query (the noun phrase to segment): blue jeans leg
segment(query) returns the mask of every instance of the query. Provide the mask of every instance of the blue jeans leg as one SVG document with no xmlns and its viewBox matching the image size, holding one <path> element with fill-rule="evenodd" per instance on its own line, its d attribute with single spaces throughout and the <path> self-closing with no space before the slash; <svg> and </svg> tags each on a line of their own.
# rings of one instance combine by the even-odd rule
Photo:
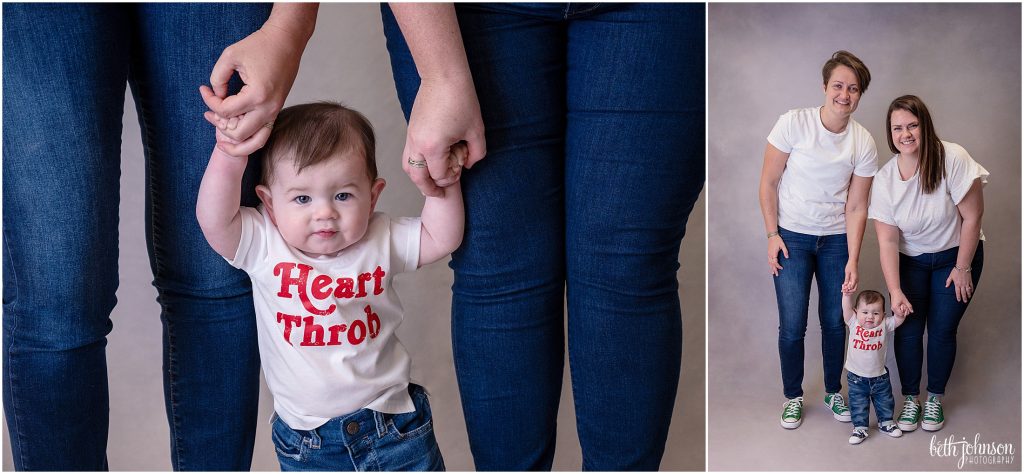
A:
<svg viewBox="0 0 1024 474">
<path fill-rule="evenodd" d="M 453 345 L 467 427 L 477 470 L 534 470 L 551 468 L 564 351 L 563 346 L 563 294 L 568 288 L 570 359 L 585 469 L 656 469 L 660 460 L 677 384 L 682 343 L 676 271 L 678 250 L 687 217 L 703 184 L 703 76 L 696 65 L 703 63 L 703 6 L 648 6 L 540 5 L 458 5 L 459 21 L 487 129 L 488 157 L 462 177 L 468 219 L 463 246 L 454 254 Z M 387 7 L 382 8 L 402 108 L 408 113 L 418 85 L 415 68 Z M 623 62 L 623 50 L 668 48 L 680 54 L 649 54 Z M 635 424 L 610 426 L 620 413 L 638 411 Z M 613 82 L 591 80 L 615 75 L 629 79 Z"/>
<path fill-rule="evenodd" d="M 870 379 L 847 372 L 848 388 L 848 396 L 849 406 L 851 413 L 851 420 L 854 427 L 868 427 L 870 405 L 872 390 L 870 383 Z"/>
<path fill-rule="evenodd" d="M 779 330 L 779 348 L 784 394 L 788 398 L 803 396 L 802 389 L 805 343 L 811 280 L 816 279 L 818 290 L 818 317 L 822 335 L 822 358 L 824 386 L 827 393 L 840 392 L 845 342 L 845 325 L 843 321 L 841 306 L 841 286 L 844 278 L 848 252 L 845 234 L 816 236 L 794 232 L 780 227 L 779 232 L 789 252 L 789 259 L 784 258 L 780 251 L 778 258 L 783 268 L 774 279 L 780 321 Z"/>
<path fill-rule="evenodd" d="M 4 401 L 17 469 L 104 469 L 109 412 L 104 348 L 117 284 L 117 222 L 121 119 L 126 81 L 130 84 L 138 106 L 147 161 L 147 240 L 165 327 L 165 386 L 171 430 L 172 464 L 177 469 L 249 469 L 258 396 L 258 360 L 252 304 L 245 275 L 229 268 L 204 242 L 194 218 L 195 195 L 213 142 L 210 127 L 197 118 L 205 109 L 194 87 L 206 81 L 220 50 L 259 27 L 271 6 L 185 5 L 60 5 L 11 5 L 4 8 L 4 240 Z"/>
<path fill-rule="evenodd" d="M 895 404 L 892 392 L 892 388 L 890 379 L 890 375 L 887 370 L 886 373 L 880 376 L 872 378 L 871 391 L 871 400 L 876 412 L 876 416 L 879 424 L 893 420 L 894 404 Z"/>
<path fill-rule="evenodd" d="M 912 257 L 900 254 L 900 277 L 901 287 L 915 310 L 896 331 L 894 341 L 896 359 L 904 395 L 919 395 L 923 359 L 925 355 L 923 337 L 927 329 L 928 336 L 928 376 L 927 391 L 943 395 L 954 364 L 957 346 L 956 337 L 958 326 L 970 302 L 956 302 L 954 287 L 945 288 L 945 282 L 954 267 L 959 246 L 941 252 L 924 254 Z M 984 243 L 980 241 L 971 265 L 972 281 L 976 292 L 984 263 Z"/>
</svg>

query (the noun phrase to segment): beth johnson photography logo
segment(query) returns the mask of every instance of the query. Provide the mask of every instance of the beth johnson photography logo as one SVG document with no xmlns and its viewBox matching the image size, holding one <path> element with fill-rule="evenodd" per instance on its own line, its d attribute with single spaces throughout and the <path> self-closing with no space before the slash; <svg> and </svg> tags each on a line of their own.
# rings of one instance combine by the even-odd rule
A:
<svg viewBox="0 0 1024 474">
<path fill-rule="evenodd" d="M 946 437 L 941 437 L 937 435 L 932 435 L 929 446 L 930 456 L 956 459 L 957 469 L 962 469 L 967 465 L 979 466 L 990 465 L 1012 465 L 1015 461 L 1015 448 L 1012 443 L 983 440 L 979 432 L 970 438 L 953 434 Z"/>
</svg>

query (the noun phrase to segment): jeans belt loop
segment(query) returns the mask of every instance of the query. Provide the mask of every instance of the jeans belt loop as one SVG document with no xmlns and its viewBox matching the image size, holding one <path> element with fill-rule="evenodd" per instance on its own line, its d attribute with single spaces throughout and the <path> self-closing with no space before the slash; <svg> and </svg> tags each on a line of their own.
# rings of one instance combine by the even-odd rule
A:
<svg viewBox="0 0 1024 474">
<path fill-rule="evenodd" d="M 387 434 L 387 430 L 386 421 L 383 413 L 374 410 L 373 413 L 377 431 L 378 438 L 383 438 Z"/>
</svg>

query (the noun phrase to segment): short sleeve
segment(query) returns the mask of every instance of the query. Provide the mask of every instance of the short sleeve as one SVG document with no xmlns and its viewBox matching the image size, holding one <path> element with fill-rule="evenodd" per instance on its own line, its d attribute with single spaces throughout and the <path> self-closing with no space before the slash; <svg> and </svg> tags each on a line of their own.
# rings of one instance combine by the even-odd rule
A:
<svg viewBox="0 0 1024 474">
<path fill-rule="evenodd" d="M 894 215 L 893 206 L 889 192 L 884 179 L 880 173 L 872 183 L 868 213 L 868 218 L 893 226 L 897 226 Z"/>
<path fill-rule="evenodd" d="M 267 244 L 267 228 L 269 220 L 265 218 L 261 212 L 255 208 L 247 207 L 240 207 L 242 231 L 239 244 L 233 259 L 226 259 L 230 265 L 248 272 L 255 268 L 257 264 L 268 254 Z"/>
<path fill-rule="evenodd" d="M 946 155 L 945 161 L 946 169 L 946 174 L 945 178 L 950 196 L 954 204 L 958 205 L 967 193 L 975 180 L 980 178 L 983 184 L 987 183 L 988 171 L 975 161 L 972 158 L 964 148 L 956 144 L 944 143 Z"/>
<path fill-rule="evenodd" d="M 793 112 L 788 112 L 780 116 L 767 138 L 768 142 L 777 149 L 787 154 L 792 152 L 793 146 L 792 128 L 793 120 Z"/>
<path fill-rule="evenodd" d="M 404 217 L 400 218 L 390 218 L 391 262 L 391 269 L 395 274 L 414 271 L 418 268 L 419 259 L 421 228 L 421 219 L 414 217 Z"/>
<path fill-rule="evenodd" d="M 878 169 L 877 160 L 878 162 L 877 150 L 875 142 L 870 134 L 865 129 L 863 132 L 864 137 L 861 141 L 861 145 L 857 151 L 858 155 L 854 159 L 854 174 L 861 177 L 871 177 L 875 175 Z"/>
</svg>

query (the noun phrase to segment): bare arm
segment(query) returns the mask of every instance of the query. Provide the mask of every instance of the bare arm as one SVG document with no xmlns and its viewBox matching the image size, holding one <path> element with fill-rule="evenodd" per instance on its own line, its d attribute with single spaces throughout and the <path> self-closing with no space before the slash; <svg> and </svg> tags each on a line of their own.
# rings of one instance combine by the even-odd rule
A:
<svg viewBox="0 0 1024 474">
<path fill-rule="evenodd" d="M 845 210 L 845 216 L 847 236 L 848 260 L 845 270 L 845 276 L 843 287 L 852 292 L 856 291 L 859 281 L 858 266 L 863 237 L 866 225 L 868 210 L 868 202 L 872 179 L 871 177 L 863 177 L 853 174 L 851 180 Z"/>
<path fill-rule="evenodd" d="M 911 304 L 902 291 L 899 272 L 899 231 L 897 227 L 880 222 L 876 220 L 875 227 L 879 245 L 880 261 L 884 278 L 891 298 L 891 307 L 893 314 L 905 316 L 913 311 Z"/>
<path fill-rule="evenodd" d="M 769 143 L 765 147 L 764 160 L 759 189 L 759 200 L 765 226 L 766 235 L 774 233 L 774 235 L 768 238 L 768 257 L 770 271 L 774 276 L 778 276 L 778 270 L 783 268 L 777 260 L 780 251 L 788 260 L 788 250 L 782 238 L 778 234 L 778 187 L 788 159 L 789 154 L 782 152 Z"/>
<path fill-rule="evenodd" d="M 844 291 L 842 298 L 842 306 L 844 319 L 848 324 L 850 320 L 856 316 L 856 311 L 854 307 L 854 295 L 853 291 Z"/>
<path fill-rule="evenodd" d="M 483 120 L 453 4 L 393 3 L 390 5 L 412 55 L 421 81 L 410 116 L 405 149 L 402 158 L 403 169 L 425 196 L 442 196 L 441 187 L 448 186 L 459 180 L 460 174 L 445 166 L 444 162 L 450 146 L 464 140 L 469 151 L 465 166 L 469 169 L 486 154 Z M 427 168 L 413 167 L 407 162 L 425 160 Z"/>
<path fill-rule="evenodd" d="M 464 207 L 460 184 L 457 182 L 446 187 L 440 188 L 442 195 L 438 197 L 426 196 L 421 216 L 420 254 L 418 267 L 432 263 L 448 255 L 458 248 L 462 241 L 464 230 Z M 452 147 L 452 151 L 449 155 L 447 161 L 452 164 L 463 162 L 467 153 L 467 147 L 463 144 L 458 144 Z"/>
<path fill-rule="evenodd" d="M 228 259 L 234 259 L 241 237 L 240 197 L 242 177 L 248 160 L 247 156 L 239 157 L 228 155 L 219 146 L 215 146 L 200 186 L 196 210 L 197 218 L 204 235 L 211 246 L 217 253 Z"/>
<path fill-rule="evenodd" d="M 955 285 L 955 294 L 957 301 L 967 302 L 973 294 L 972 278 L 969 271 L 964 271 L 970 268 L 980 237 L 981 221 L 984 210 L 984 206 L 981 179 L 976 179 L 967 193 L 957 206 L 962 222 L 961 221 L 960 243 L 955 267 L 951 272 L 944 285 L 948 288 L 951 283 Z"/>
</svg>

